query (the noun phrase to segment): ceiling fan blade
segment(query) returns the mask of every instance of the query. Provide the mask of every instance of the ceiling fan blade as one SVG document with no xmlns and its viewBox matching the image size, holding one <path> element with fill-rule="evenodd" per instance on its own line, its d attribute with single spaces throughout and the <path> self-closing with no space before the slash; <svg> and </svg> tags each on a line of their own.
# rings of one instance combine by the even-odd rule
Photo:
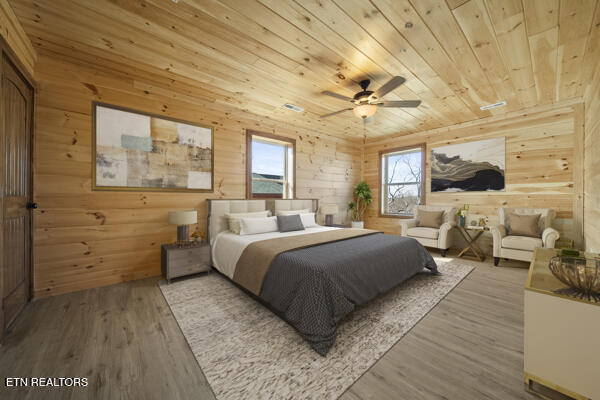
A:
<svg viewBox="0 0 600 400">
<path fill-rule="evenodd" d="M 402 101 L 386 101 L 379 103 L 375 104 L 378 106 L 383 107 L 395 107 L 412 108 L 417 107 L 421 104 L 421 100 L 404 100 Z"/>
<path fill-rule="evenodd" d="M 354 108 L 347 108 L 345 109 L 344 109 L 334 112 L 320 116 L 320 118 L 325 118 L 342 113 L 346 111 L 349 111 L 353 109 Z"/>
<path fill-rule="evenodd" d="M 374 96 L 375 96 L 379 99 L 396 88 L 401 85 L 406 81 L 403 77 L 399 76 L 395 76 L 376 91 L 375 90 Z"/>
<path fill-rule="evenodd" d="M 339 94 L 329 91 L 323 91 L 322 94 L 337 98 L 341 100 L 353 102 L 354 101 L 352 98 Z"/>
</svg>

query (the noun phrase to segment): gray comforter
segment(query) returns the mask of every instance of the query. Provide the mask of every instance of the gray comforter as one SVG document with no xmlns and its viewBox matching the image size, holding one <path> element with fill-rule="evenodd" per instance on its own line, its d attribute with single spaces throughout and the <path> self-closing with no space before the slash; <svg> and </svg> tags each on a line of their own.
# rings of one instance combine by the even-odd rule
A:
<svg viewBox="0 0 600 400">
<path fill-rule="evenodd" d="M 259 297 L 303 336 L 319 354 L 324 356 L 333 345 L 336 336 L 337 324 L 342 318 L 353 311 L 357 305 L 361 305 L 386 292 L 426 268 L 434 273 L 438 273 L 435 261 L 420 243 L 411 238 L 380 234 L 374 234 L 285 252 L 278 255 L 272 263 L 265 277 Z"/>
</svg>

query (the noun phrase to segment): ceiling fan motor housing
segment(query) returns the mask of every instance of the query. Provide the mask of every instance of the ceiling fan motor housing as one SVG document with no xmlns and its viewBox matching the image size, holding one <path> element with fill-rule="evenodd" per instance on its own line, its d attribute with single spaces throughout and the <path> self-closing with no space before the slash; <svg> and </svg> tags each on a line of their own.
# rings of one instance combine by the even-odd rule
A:
<svg viewBox="0 0 600 400">
<path fill-rule="evenodd" d="M 371 91 L 365 91 L 367 90 L 359 92 L 358 93 L 354 95 L 354 102 L 357 104 L 364 103 L 362 102 L 367 102 L 370 98 L 370 96 L 375 92 Z"/>
<path fill-rule="evenodd" d="M 364 90 L 355 94 L 353 98 L 355 103 L 358 104 L 364 103 L 369 101 L 371 97 L 371 95 L 375 92 L 367 90 L 370 84 L 370 80 L 366 79 L 359 82 L 360 87 Z"/>
</svg>

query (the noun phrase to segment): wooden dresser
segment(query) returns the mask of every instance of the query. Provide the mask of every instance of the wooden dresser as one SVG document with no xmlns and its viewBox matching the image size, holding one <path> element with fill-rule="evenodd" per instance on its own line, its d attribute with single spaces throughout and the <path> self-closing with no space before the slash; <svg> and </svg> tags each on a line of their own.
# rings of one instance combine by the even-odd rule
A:
<svg viewBox="0 0 600 400">
<path fill-rule="evenodd" d="M 524 305 L 524 376 L 527 389 L 531 390 L 534 385 L 540 384 L 576 399 L 600 399 L 600 379 L 598 375 L 600 359 L 600 347 L 597 342 L 600 332 L 600 302 L 589 301 L 557 293 L 554 291 L 568 287 L 553 276 L 548 266 L 550 258 L 558 254 L 556 249 L 537 249 L 532 260 L 525 288 Z"/>
<path fill-rule="evenodd" d="M 175 244 L 166 244 L 161 246 L 162 262 L 162 272 L 168 283 L 170 283 L 171 279 L 201 272 L 209 272 L 211 268 L 211 246 L 207 243 L 196 243 L 187 247 L 179 247 Z"/>
</svg>

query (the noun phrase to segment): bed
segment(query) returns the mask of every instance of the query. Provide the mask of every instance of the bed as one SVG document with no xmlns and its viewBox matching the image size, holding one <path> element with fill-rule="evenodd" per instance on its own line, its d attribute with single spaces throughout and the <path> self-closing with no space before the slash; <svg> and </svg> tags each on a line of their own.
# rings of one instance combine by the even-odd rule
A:
<svg viewBox="0 0 600 400">
<path fill-rule="evenodd" d="M 272 232 L 241 236 L 228 231 L 226 213 L 242 213 L 269 210 L 274 214 L 278 211 L 307 209 L 315 213 L 318 208 L 318 200 L 313 199 L 301 200 L 220 200 L 208 200 L 207 237 L 211 244 L 213 267 L 248 293 L 260 301 L 296 329 L 319 355 L 325 356 L 334 344 L 338 322 L 358 306 L 367 302 L 423 271 L 437 274 L 437 267 L 434 260 L 421 244 L 412 238 L 388 235 L 376 231 L 345 229 L 321 226 L 309 227 L 304 230 L 289 232 Z"/>
</svg>

